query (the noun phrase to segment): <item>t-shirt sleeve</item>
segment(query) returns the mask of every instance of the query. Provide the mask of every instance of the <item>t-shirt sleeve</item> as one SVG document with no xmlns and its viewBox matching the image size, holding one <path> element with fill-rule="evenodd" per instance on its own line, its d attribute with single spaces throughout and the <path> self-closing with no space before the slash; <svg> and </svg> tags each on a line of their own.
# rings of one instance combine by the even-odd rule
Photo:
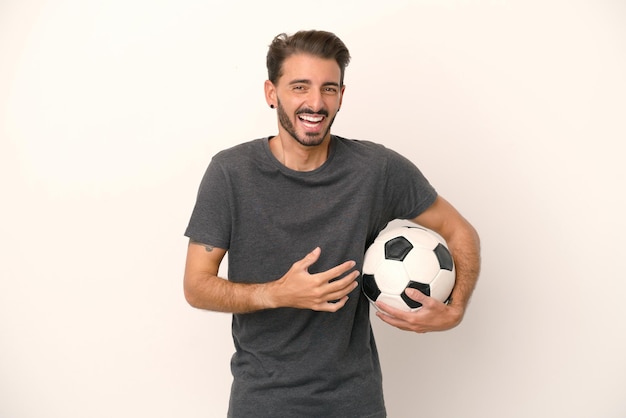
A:
<svg viewBox="0 0 626 418">
<path fill-rule="evenodd" d="M 219 248 L 228 249 L 230 241 L 231 222 L 229 182 L 227 177 L 219 162 L 214 158 L 209 165 L 200 184 L 195 205 L 184 235 L 197 242 L 212 245 Z"/>
<path fill-rule="evenodd" d="M 388 202 L 394 202 L 392 209 L 392 216 L 397 219 L 411 219 L 416 217 L 433 204 L 437 196 L 437 192 L 422 173 L 417 166 L 405 157 L 392 150 L 389 149 L 387 169 L 387 178 L 385 191 L 387 195 Z"/>
</svg>

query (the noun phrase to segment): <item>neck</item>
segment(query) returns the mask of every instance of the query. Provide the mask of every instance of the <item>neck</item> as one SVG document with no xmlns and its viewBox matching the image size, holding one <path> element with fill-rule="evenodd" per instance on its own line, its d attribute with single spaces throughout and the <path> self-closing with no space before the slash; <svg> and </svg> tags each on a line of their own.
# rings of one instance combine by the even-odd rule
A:
<svg viewBox="0 0 626 418">
<path fill-rule="evenodd" d="M 326 138 L 319 145 L 311 146 L 306 146 L 301 144 L 289 137 L 289 134 L 279 133 L 279 135 L 271 138 L 269 142 L 270 150 L 277 159 L 279 161 L 288 168 L 297 171 L 312 171 L 324 164 L 328 157 L 328 153 L 330 142 L 330 135 Z"/>
</svg>

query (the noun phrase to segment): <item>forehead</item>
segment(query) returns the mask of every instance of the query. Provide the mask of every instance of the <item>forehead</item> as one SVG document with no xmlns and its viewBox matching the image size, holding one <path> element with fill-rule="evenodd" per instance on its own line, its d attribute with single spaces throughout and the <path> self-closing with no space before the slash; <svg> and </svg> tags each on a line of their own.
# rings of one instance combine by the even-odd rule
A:
<svg viewBox="0 0 626 418">
<path fill-rule="evenodd" d="M 282 74 L 278 81 L 280 84 L 285 83 L 289 83 L 295 80 L 307 80 L 313 83 L 318 83 L 322 84 L 327 83 L 340 83 L 341 71 L 337 62 L 333 59 L 328 59 L 322 58 L 308 54 L 299 53 L 290 56 L 284 60 L 282 67 Z"/>
</svg>

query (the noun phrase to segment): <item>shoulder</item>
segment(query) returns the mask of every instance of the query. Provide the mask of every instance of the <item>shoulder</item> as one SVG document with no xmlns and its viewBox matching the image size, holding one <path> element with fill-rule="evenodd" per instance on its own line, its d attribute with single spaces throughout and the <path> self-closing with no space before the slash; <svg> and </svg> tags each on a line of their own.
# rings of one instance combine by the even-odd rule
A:
<svg viewBox="0 0 626 418">
<path fill-rule="evenodd" d="M 384 145 L 368 140 L 350 139 L 343 137 L 334 135 L 333 136 L 337 143 L 338 148 L 342 148 L 346 150 L 368 154 L 372 153 L 375 154 L 387 149 Z"/>
<path fill-rule="evenodd" d="M 346 139 L 341 137 L 337 137 L 337 153 L 341 162 L 353 168 L 360 169 L 364 172 L 376 172 L 381 173 L 388 178 L 394 178 L 401 179 L 409 177 L 418 178 L 426 180 L 423 174 L 417 165 L 407 157 L 398 152 L 379 143 L 363 140 Z"/>
<path fill-rule="evenodd" d="M 338 136 L 334 136 L 336 143 L 336 150 L 339 155 L 346 154 L 352 158 L 357 157 L 365 158 L 373 161 L 380 160 L 384 160 L 390 150 L 383 145 L 382 144 L 367 140 L 349 139 Z"/>
<path fill-rule="evenodd" d="M 361 160 L 370 164 L 380 164 L 385 165 L 396 162 L 399 160 L 407 160 L 402 155 L 380 143 L 367 140 L 347 139 L 339 136 L 335 136 L 337 147 L 337 154 L 344 158 L 355 159 Z"/>
<path fill-rule="evenodd" d="M 268 138 L 259 138 L 250 141 L 244 142 L 223 150 L 214 155 L 212 159 L 213 161 L 218 162 L 230 163 L 247 159 L 263 152 L 264 143 Z"/>
</svg>

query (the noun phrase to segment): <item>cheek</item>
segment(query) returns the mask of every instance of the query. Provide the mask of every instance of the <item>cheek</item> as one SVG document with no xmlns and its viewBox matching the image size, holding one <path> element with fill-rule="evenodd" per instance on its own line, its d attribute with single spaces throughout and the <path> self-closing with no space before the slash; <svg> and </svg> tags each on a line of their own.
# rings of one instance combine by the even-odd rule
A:
<svg viewBox="0 0 626 418">
<path fill-rule="evenodd" d="M 300 102 L 297 102 L 289 97 L 285 98 L 282 98 L 285 100 L 279 100 L 278 103 L 282 108 L 284 112 L 291 115 L 296 111 L 298 110 L 301 104 Z"/>
<path fill-rule="evenodd" d="M 335 97 L 329 98 L 326 102 L 326 104 L 329 109 L 337 109 L 337 110 L 341 107 L 342 101 L 342 96 L 337 96 L 339 97 Z"/>
</svg>

